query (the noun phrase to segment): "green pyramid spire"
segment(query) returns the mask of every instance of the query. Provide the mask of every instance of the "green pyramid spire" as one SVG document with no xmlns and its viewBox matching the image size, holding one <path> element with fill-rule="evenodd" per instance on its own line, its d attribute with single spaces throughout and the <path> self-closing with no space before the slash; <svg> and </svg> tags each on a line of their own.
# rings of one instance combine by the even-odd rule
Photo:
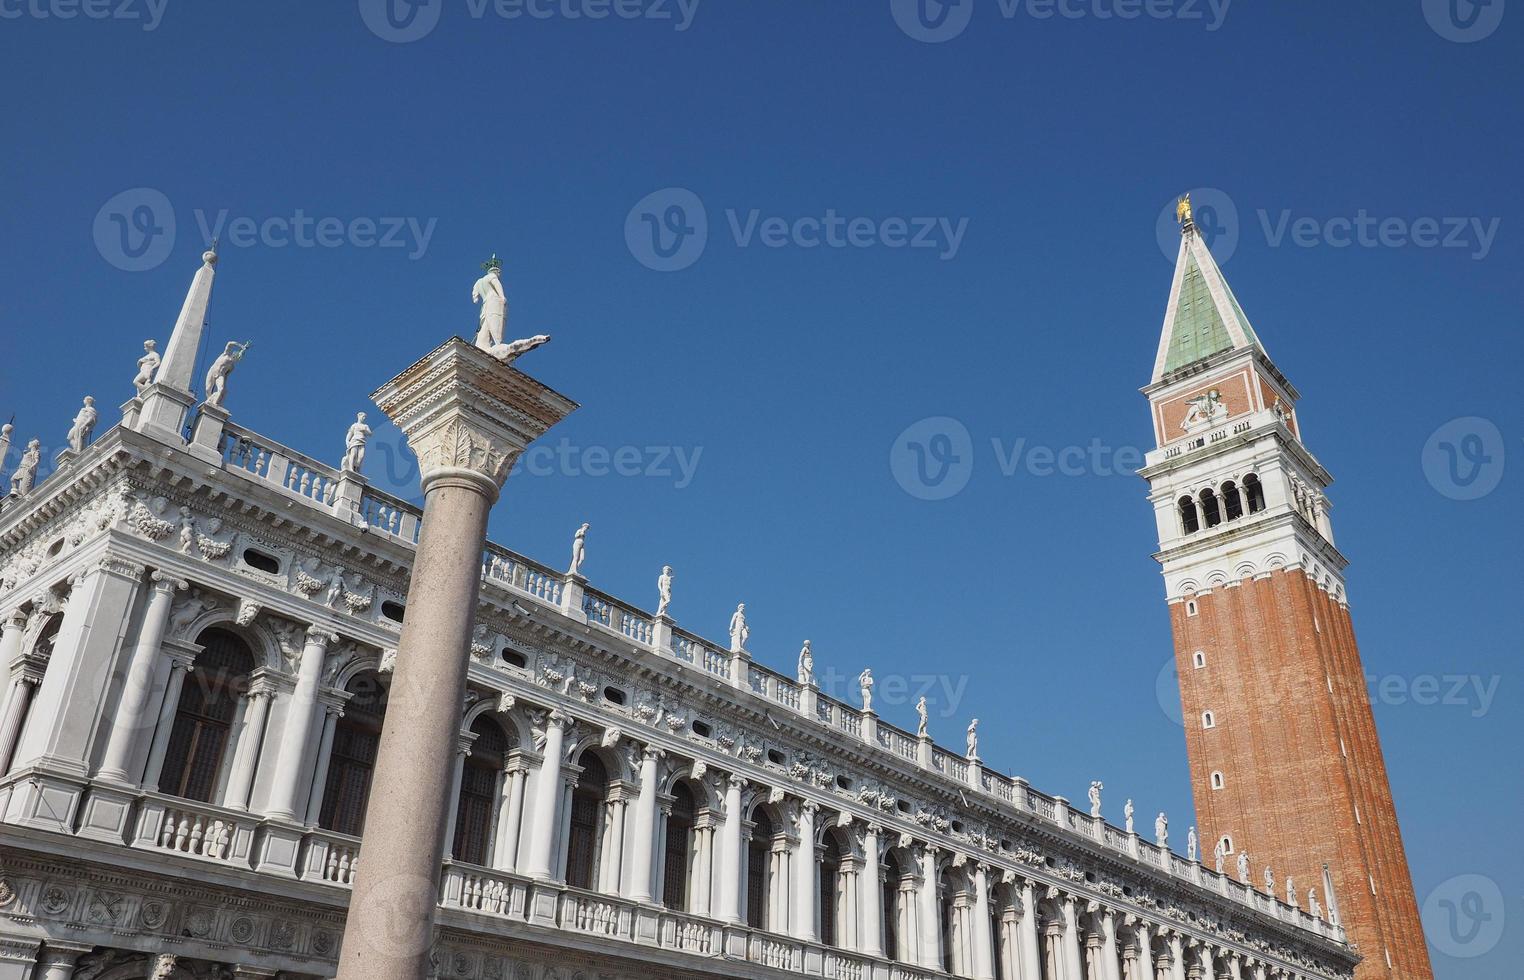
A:
<svg viewBox="0 0 1524 980">
<path fill-rule="evenodd" d="M 1184 209 L 1181 246 L 1153 376 L 1155 382 L 1170 373 L 1221 352 L 1247 347 L 1264 348 L 1191 219 L 1188 209 Z"/>
</svg>

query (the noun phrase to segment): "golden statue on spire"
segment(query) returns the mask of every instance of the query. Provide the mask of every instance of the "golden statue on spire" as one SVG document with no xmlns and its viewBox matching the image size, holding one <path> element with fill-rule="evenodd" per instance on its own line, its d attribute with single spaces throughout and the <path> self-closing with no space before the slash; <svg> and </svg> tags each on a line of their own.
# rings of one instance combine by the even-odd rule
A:
<svg viewBox="0 0 1524 980">
<path fill-rule="evenodd" d="M 1186 193 L 1178 199 L 1176 213 L 1177 219 L 1182 226 L 1193 225 L 1193 214 L 1190 194 Z"/>
</svg>

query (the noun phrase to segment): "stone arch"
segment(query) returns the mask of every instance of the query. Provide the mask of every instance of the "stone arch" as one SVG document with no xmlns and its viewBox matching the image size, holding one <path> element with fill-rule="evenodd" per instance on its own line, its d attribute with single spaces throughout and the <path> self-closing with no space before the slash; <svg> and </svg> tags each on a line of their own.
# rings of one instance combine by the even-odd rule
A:
<svg viewBox="0 0 1524 980">
<path fill-rule="evenodd" d="M 236 607 L 220 605 L 205 610 L 181 629 L 177 638 L 198 644 L 200 637 L 210 629 L 222 629 L 241 637 L 255 653 L 256 668 L 263 666 L 282 673 L 286 673 L 285 660 L 280 641 L 269 625 L 262 613 L 247 625 L 238 623 Z"/>
</svg>

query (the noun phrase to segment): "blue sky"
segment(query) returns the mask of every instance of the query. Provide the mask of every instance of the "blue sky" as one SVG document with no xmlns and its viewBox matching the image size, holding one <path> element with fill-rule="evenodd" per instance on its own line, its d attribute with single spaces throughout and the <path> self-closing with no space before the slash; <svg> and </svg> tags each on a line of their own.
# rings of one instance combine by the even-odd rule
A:
<svg viewBox="0 0 1524 980">
<path fill-rule="evenodd" d="M 1524 854 L 1510 845 L 1523 804 L 1519 658 L 1521 367 L 1520 10 L 1413 0 L 1308 5 L 1180 0 L 1127 20 L 1109 0 L 1065 4 L 980 0 L 933 31 L 887 1 L 634 3 L 638 17 L 589 20 L 586 0 L 560 0 L 543 19 L 442 0 L 392 29 L 367 2 L 125 5 L 133 19 L 73 17 L 51 0 L 2 5 L 0 75 L 7 88 L 0 412 L 57 445 L 86 392 L 108 408 L 126 399 L 142 338 L 165 339 L 210 227 L 224 238 L 210 324 L 215 342 L 253 339 L 228 400 L 236 421 L 336 463 L 346 426 L 374 387 L 450 334 L 475 330 L 468 289 L 488 253 L 504 257 L 513 335 L 556 335 L 520 365 L 585 406 L 553 433 L 541 473 L 515 475 L 491 523 L 494 540 L 559 565 L 577 523 L 591 521 L 587 572 L 595 585 L 649 606 L 661 563 L 677 567 L 676 617 L 718 638 L 736 601 L 747 601 L 758 658 L 788 668 L 804 637 L 841 677 L 873 665 L 888 719 L 911 725 L 911 697 L 887 698 L 883 678 L 944 679 L 933 730 L 955 746 L 969 716 L 981 716 L 984 754 L 991 763 L 1076 800 L 1099 777 L 1116 813 L 1127 796 L 1185 826 L 1191 802 L 1177 705 L 1156 694 L 1171 648 L 1150 509 L 1130 460 L 1150 437 L 1145 399 L 1175 247 L 1159 216 L 1182 189 L 1208 203 L 1222 267 L 1279 366 L 1301 390 L 1306 442 L 1338 479 L 1330 495 L 1368 674 L 1381 678 L 1377 712 L 1420 901 L 1464 897 L 1474 872 L 1499 886 L 1478 920 L 1429 931 L 1440 977 L 1511 978 L 1524 951 Z M 969 434 L 973 468 L 961 493 L 931 502 L 905 492 L 889 460 L 903 431 L 928 417 L 954 418 Z M 663 260 L 641 215 L 698 199 L 708 234 Z M 1488 493 L 1465 501 L 1435 453 L 1439 443 L 1482 447 Z M 595 472 L 623 446 L 630 476 Z M 1072 464 L 1047 473 L 1043 449 Z M 383 430 L 373 461 L 397 443 Z"/>
</svg>

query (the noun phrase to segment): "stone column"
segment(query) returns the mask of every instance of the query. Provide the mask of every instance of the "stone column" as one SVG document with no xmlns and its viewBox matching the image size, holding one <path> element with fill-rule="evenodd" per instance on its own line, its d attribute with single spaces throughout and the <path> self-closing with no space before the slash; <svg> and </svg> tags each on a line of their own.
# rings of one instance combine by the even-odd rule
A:
<svg viewBox="0 0 1524 980">
<path fill-rule="evenodd" d="M 816 920 L 816 893 L 818 877 L 815 858 L 815 820 L 819 805 L 805 800 L 800 806 L 798 818 L 798 832 L 799 842 L 796 851 L 794 882 L 795 889 L 794 914 L 794 937 L 803 941 L 816 942 L 818 934 Z"/>
<path fill-rule="evenodd" d="M 1023 882 L 1021 889 L 1021 898 L 1023 913 L 1019 929 L 1021 976 L 1022 980 L 1039 980 L 1041 967 L 1041 954 L 1039 940 L 1039 911 L 1033 883 L 1029 880 Z"/>
<path fill-rule="evenodd" d="M 339 980 L 422 980 L 428 973 L 449 801 L 448 792 L 464 694 L 488 514 L 516 458 L 530 443 L 576 407 L 572 402 L 458 338 L 435 349 L 373 395 L 378 406 L 401 429 L 419 460 L 424 512 L 394 676 L 367 811 L 363 862 L 355 878 L 338 973 Z M 549 794 L 555 794 L 559 755 L 548 755 Z M 539 871 L 548 876 L 548 840 L 537 855 Z M 536 825 L 536 837 L 554 830 Z"/>
<path fill-rule="evenodd" d="M 25 629 L 29 618 L 28 614 L 19 608 L 4 617 L 4 625 L 0 629 L 0 674 L 8 674 L 20 657 Z M 0 714 L 5 709 L 0 706 Z M 10 700 L 7 695 L 6 704 Z"/>
<path fill-rule="evenodd" d="M 70 980 L 74 976 L 78 959 L 94 947 L 64 943 L 47 940 L 38 960 L 37 980 Z"/>
<path fill-rule="evenodd" d="M 158 720 L 145 770 L 145 788 L 150 792 L 158 792 L 162 778 L 162 770 L 178 706 L 186 676 L 194 669 L 190 661 L 176 658 L 169 665 L 169 675 L 165 684 L 164 699 L 161 703 Z"/>
<path fill-rule="evenodd" d="M 301 777 L 307 770 L 308 759 L 319 708 L 318 693 L 328 648 L 337 638 L 336 634 L 315 625 L 307 631 L 298 671 L 298 678 L 287 708 L 283 732 L 276 762 L 273 787 L 267 812 L 271 818 L 292 821 L 296 819 L 297 796 L 301 787 Z"/>
<path fill-rule="evenodd" d="M 993 958 L 993 940 L 991 932 L 988 873 L 983 864 L 976 866 L 973 873 L 974 897 L 972 940 L 973 946 L 973 969 L 975 980 L 994 980 Z"/>
<path fill-rule="evenodd" d="M 1184 960 L 1183 939 L 1178 933 L 1171 933 L 1168 940 L 1171 959 L 1171 974 L 1172 980 L 1186 980 L 1186 972 Z"/>
<path fill-rule="evenodd" d="M 256 681 L 256 687 L 248 692 L 249 704 L 242 733 L 238 740 L 223 802 L 224 806 L 237 810 L 247 810 L 268 719 L 270 705 L 274 695 L 273 689 Z"/>
<path fill-rule="evenodd" d="M 1104 909 L 1101 913 L 1101 952 L 1104 980 L 1121 980 L 1116 929 L 1115 912 Z"/>
<path fill-rule="evenodd" d="M 746 784 L 743 777 L 733 774 L 726 781 L 725 812 L 721 838 L 721 855 L 718 894 L 718 918 L 729 924 L 738 925 L 743 923 L 740 910 L 741 894 L 741 871 L 743 859 L 742 820 L 742 795 Z"/>
<path fill-rule="evenodd" d="M 1138 962 L 1139 966 L 1138 973 L 1141 980 L 1154 980 L 1154 963 L 1152 945 L 1152 938 L 1149 923 L 1140 920 L 1136 923 L 1135 928 Z"/>
<path fill-rule="evenodd" d="M 880 849 L 881 826 L 869 823 L 864 834 L 864 865 L 860 880 L 860 892 L 859 905 L 861 912 L 860 948 L 865 955 L 882 958 L 885 954 L 884 943 Z"/>
<path fill-rule="evenodd" d="M 1061 912 L 1063 920 L 1063 960 L 1066 978 L 1083 978 L 1077 903 L 1073 897 L 1064 897 L 1061 903 Z"/>
<path fill-rule="evenodd" d="M 621 894 L 624 865 L 624 847 L 626 823 L 627 800 L 623 793 L 625 784 L 620 783 L 615 791 L 619 795 L 607 802 L 605 819 L 606 841 L 602 857 L 603 868 L 600 873 L 600 890 L 611 895 Z"/>
<path fill-rule="evenodd" d="M 534 811 L 530 829 L 529 847 L 522 871 L 526 876 L 540 880 L 550 880 L 552 876 L 552 861 L 558 818 L 559 803 L 563 794 L 562 759 L 565 726 L 569 720 L 567 715 L 558 710 L 553 710 L 547 715 L 542 761 L 535 780 Z"/>
<path fill-rule="evenodd" d="M 629 898 L 644 903 L 653 903 L 655 894 L 655 866 L 653 859 L 655 840 L 659 769 L 659 764 L 664 754 L 660 749 L 646 747 L 641 758 L 640 790 L 637 802 Z"/>
<path fill-rule="evenodd" d="M 464 765 L 476 736 L 468 732 L 462 732 L 460 737 L 453 769 L 451 788 L 448 799 L 449 810 L 445 830 L 443 853 L 448 858 L 454 858 L 454 844 L 458 821 L 460 796 L 463 782 Z"/>
<path fill-rule="evenodd" d="M 705 810 L 697 819 L 695 829 L 695 858 L 691 871 L 691 886 L 689 890 L 689 899 L 692 913 L 706 917 L 711 913 L 714 890 L 713 856 L 714 818 L 712 811 Z"/>
<path fill-rule="evenodd" d="M 188 588 L 188 583 L 156 570 L 152 576 L 152 592 L 129 663 L 121 699 L 114 717 L 98 779 L 125 784 L 131 782 L 128 771 L 132 754 L 150 719 L 146 717 L 162 643 L 176 592 Z"/>
<path fill-rule="evenodd" d="M 942 926 L 936 848 L 928 845 L 923 848 L 921 856 L 921 963 L 924 968 L 939 972 L 943 971 Z"/>
<path fill-rule="evenodd" d="M 518 760 L 512 760 L 506 772 L 505 801 L 501 807 L 496 839 L 496 853 L 493 864 L 495 869 L 511 871 L 516 867 L 522 830 L 522 820 L 525 784 L 527 772 Z"/>
<path fill-rule="evenodd" d="M 321 810 L 326 792 L 326 783 L 330 767 L 337 722 L 344 712 L 336 705 L 326 705 L 324 709 L 324 720 L 314 774 L 309 794 L 304 823 L 310 826 L 316 826 L 320 821 Z"/>
<path fill-rule="evenodd" d="M 3 718 L 0 718 L 0 776 L 9 771 L 12 757 L 38 681 L 31 676 L 23 675 L 13 681 L 10 695 L 7 699 Z"/>
</svg>

